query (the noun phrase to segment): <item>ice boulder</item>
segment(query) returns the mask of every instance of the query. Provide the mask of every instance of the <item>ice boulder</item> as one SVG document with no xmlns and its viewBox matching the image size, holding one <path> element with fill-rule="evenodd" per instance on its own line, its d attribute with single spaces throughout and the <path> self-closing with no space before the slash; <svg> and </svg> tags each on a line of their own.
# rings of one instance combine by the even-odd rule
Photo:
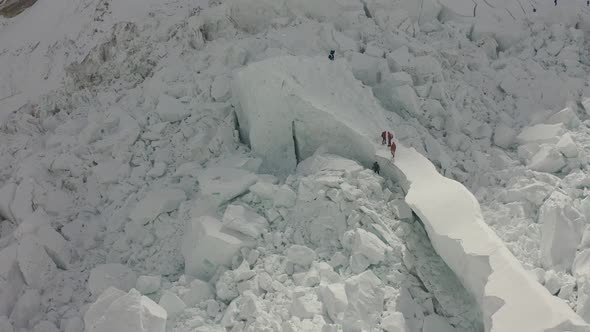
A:
<svg viewBox="0 0 590 332">
<path fill-rule="evenodd" d="M 291 315 L 297 317 L 304 319 L 307 318 L 312 318 L 316 315 L 322 315 L 322 304 L 315 293 L 308 293 L 302 294 L 294 298 L 290 309 Z"/>
<path fill-rule="evenodd" d="M 516 133 L 513 129 L 505 125 L 498 125 L 495 129 L 493 139 L 494 144 L 500 147 L 505 149 L 509 148 L 513 145 L 515 141 Z"/>
<path fill-rule="evenodd" d="M 52 322 L 45 320 L 44 320 L 35 325 L 34 329 L 33 327 L 33 332 L 60 332 L 60 331 Z"/>
<path fill-rule="evenodd" d="M 335 322 L 341 322 L 344 317 L 344 312 L 348 305 L 348 300 L 345 288 L 344 283 L 333 283 L 335 284 L 324 285 L 320 285 L 319 289 L 319 293 L 322 301 L 330 319 Z"/>
<path fill-rule="evenodd" d="M 417 96 L 415 91 L 410 85 L 394 86 L 390 86 L 387 82 L 374 88 L 375 97 L 380 100 L 384 107 L 389 110 L 397 113 L 404 117 L 417 117 L 420 113 L 420 109 Z"/>
<path fill-rule="evenodd" d="M 576 144 L 569 133 L 565 133 L 559 140 L 555 147 L 556 147 L 558 151 L 562 153 L 565 157 L 569 158 L 573 158 L 578 156 L 578 148 Z"/>
<path fill-rule="evenodd" d="M 38 314 L 41 307 L 41 300 L 42 300 L 40 291 L 36 289 L 26 289 L 16 302 L 10 318 L 14 322 L 14 326 L 18 328 L 23 328 L 26 332 L 28 327 L 34 327 L 30 325 L 34 317 Z"/>
<path fill-rule="evenodd" d="M 521 132 L 516 138 L 519 144 L 535 143 L 539 144 L 544 143 L 557 143 L 560 136 L 564 134 L 566 130 L 563 124 L 538 124 L 533 126 L 524 128 Z"/>
<path fill-rule="evenodd" d="M 383 310 L 384 296 L 382 289 L 382 281 L 370 270 L 349 278 L 345 282 L 345 287 L 347 298 L 350 299 L 346 310 L 345 310 L 343 326 L 345 325 L 351 329 L 355 328 L 359 330 L 368 329 L 372 326 L 376 326 Z"/>
<path fill-rule="evenodd" d="M 175 210 L 179 207 L 180 203 L 186 200 L 186 195 L 184 191 L 180 189 L 176 189 L 166 188 L 148 192 L 143 199 L 138 202 L 134 209 L 130 213 L 129 218 L 135 222 L 142 224 L 146 224 L 156 219 L 160 214 L 170 212 Z"/>
<path fill-rule="evenodd" d="M 248 240 L 226 233 L 222 231 L 222 223 L 218 220 L 209 216 L 195 217 L 188 223 L 186 232 L 182 242 L 182 252 L 185 262 L 185 273 L 199 278 L 206 279 L 210 278 L 216 270 L 218 266 L 223 265 L 229 266 L 234 255 L 244 246 L 251 246 L 253 243 Z"/>
<path fill-rule="evenodd" d="M 181 312 L 186 308 L 186 304 L 175 294 L 169 291 L 163 291 L 163 293 L 158 304 L 166 311 L 169 316 L 174 316 Z"/>
<path fill-rule="evenodd" d="M 3 332 L 14 332 L 14 329 L 12 324 L 7 316 L 0 316 L 0 331 Z"/>
<path fill-rule="evenodd" d="M 19 241 L 17 251 L 17 259 L 19 268 L 26 283 L 31 287 L 40 289 L 45 287 L 53 279 L 57 272 L 57 267 L 54 262 L 47 253 L 44 247 L 34 235 L 27 234 Z"/>
<path fill-rule="evenodd" d="M 578 295 L 576 312 L 586 321 L 590 320 L 590 279 L 582 279 L 578 284 Z"/>
<path fill-rule="evenodd" d="M 310 266 L 313 261 L 317 258 L 317 254 L 311 249 L 305 246 L 297 245 L 293 245 L 287 249 L 286 254 L 288 261 L 292 262 L 292 263 L 300 265 L 304 267 Z"/>
<path fill-rule="evenodd" d="M 590 226 L 586 225 L 582 235 L 582 239 L 580 245 L 579 244 L 579 249 L 583 249 L 590 248 Z M 586 208 L 583 204 L 581 207 L 584 214 L 586 218 L 586 220 L 588 220 L 589 212 L 587 209 L 590 202 L 588 201 L 590 200 L 587 196 L 582 202 L 586 202 Z"/>
<path fill-rule="evenodd" d="M 406 324 L 405 319 L 402 313 L 398 312 L 395 312 L 387 316 L 382 319 L 380 326 L 385 332 L 407 332 L 408 330 Z"/>
<path fill-rule="evenodd" d="M 67 269 L 70 262 L 72 253 L 71 248 L 68 243 L 61 234 L 54 230 L 50 225 L 49 216 L 44 212 L 42 208 L 38 208 L 37 210 L 24 219 L 14 232 L 13 234 L 17 240 L 21 240 L 27 235 L 29 235 L 29 239 L 34 239 L 39 244 L 43 246 L 47 253 L 51 258 L 56 266 L 62 269 Z"/>
<path fill-rule="evenodd" d="M 235 74 L 232 86 L 241 135 L 256 155 L 262 156 L 263 161 L 261 172 L 286 175 L 294 171 L 297 163 L 313 155 L 321 145 L 323 152 L 340 155 L 355 160 L 368 167 L 372 165 L 375 148 L 368 135 L 380 132 L 381 124 L 385 122 L 382 108 L 375 100 L 371 91 L 358 82 L 344 60 L 336 60 L 332 62 L 325 57 L 284 56 L 272 58 L 251 64 Z"/>
<path fill-rule="evenodd" d="M 36 186 L 34 179 L 30 178 L 26 178 L 21 181 L 14 192 L 14 196 L 10 207 L 10 211 L 15 221 L 20 222 L 27 217 L 33 212 L 33 192 Z"/>
<path fill-rule="evenodd" d="M 523 8 L 511 2 L 505 2 L 499 5 L 495 3 L 493 4 L 462 1 L 450 0 L 441 0 L 440 2 L 443 8 L 441 14 L 442 21 L 455 20 L 463 21 L 467 18 L 473 17 L 471 35 L 471 39 L 478 42 L 490 37 L 496 40 L 499 50 L 504 50 L 513 45 L 526 36 L 523 21 L 523 17 L 526 13 Z M 464 16 L 467 11 L 468 15 Z"/>
<path fill-rule="evenodd" d="M 127 293 L 115 288 L 111 287 L 106 289 L 88 309 L 84 316 L 85 332 L 112 332 L 116 331 L 135 332 L 166 332 L 166 327 L 167 313 L 163 308 L 147 297 L 141 295 L 137 290 L 132 289 Z"/>
<path fill-rule="evenodd" d="M 554 147 L 550 146 L 543 146 L 537 153 L 533 155 L 528 165 L 530 169 L 541 172 L 555 173 L 561 170 L 566 164 L 565 160 L 562 154 L 557 151 Z"/>
<path fill-rule="evenodd" d="M 430 55 L 424 56 L 419 56 L 413 59 L 411 64 L 411 68 L 407 69 L 414 79 L 416 85 L 423 85 L 429 83 L 435 82 L 439 82 L 443 81 L 442 69 L 440 63 L 434 57 Z"/>
<path fill-rule="evenodd" d="M 581 236 L 581 221 L 583 217 L 580 212 L 573 208 L 572 200 L 568 196 L 556 190 L 542 205 L 539 214 L 539 222 L 542 226 L 541 231 L 541 262 L 544 268 L 553 268 L 557 269 L 570 270 L 575 256 L 577 247 L 580 242 Z"/>
<path fill-rule="evenodd" d="M 417 23 L 421 26 L 437 19 L 442 8 L 440 2 L 435 0 L 426 0 L 420 3 L 410 0 L 403 0 L 399 2 L 399 7 L 405 10 L 413 21 Z"/>
<path fill-rule="evenodd" d="M 578 252 L 573 262 L 572 270 L 572 274 L 578 279 L 583 278 L 590 279 L 590 249 L 585 249 L 584 251 Z"/>
<path fill-rule="evenodd" d="M 296 201 L 297 195 L 288 185 L 283 185 L 275 191 L 274 204 L 277 207 L 285 207 L 289 208 L 294 206 Z"/>
<path fill-rule="evenodd" d="M 0 251 L 0 316 L 7 316 L 11 313 L 21 291 L 25 285 L 22 274 L 19 268 L 17 260 L 17 252 L 18 244 L 15 243 L 1 250 Z"/>
<path fill-rule="evenodd" d="M 190 284 L 189 291 L 182 295 L 182 300 L 189 306 L 194 306 L 209 299 L 214 298 L 214 292 L 210 284 L 199 279 L 194 279 Z"/>
<path fill-rule="evenodd" d="M 135 288 L 142 294 L 144 295 L 153 293 L 160 289 L 161 281 L 161 277 L 159 276 L 149 276 L 145 275 L 147 276 L 140 276 L 137 280 Z"/>
<path fill-rule="evenodd" d="M 391 73 L 387 75 L 383 78 L 383 83 L 388 83 L 392 85 L 393 86 L 405 86 L 403 85 L 413 86 L 413 82 L 412 75 L 411 77 L 408 73 L 401 71 L 399 72 Z"/>
<path fill-rule="evenodd" d="M 220 74 L 219 76 L 216 76 L 212 83 L 211 88 L 211 96 L 215 102 L 223 102 L 227 101 L 230 97 L 231 91 L 231 82 L 229 78 Z"/>
<path fill-rule="evenodd" d="M 124 291 L 128 291 L 136 285 L 137 277 L 135 273 L 129 268 L 121 264 L 110 263 L 98 265 L 91 270 L 89 279 L 88 280 L 88 287 L 91 293 L 96 296 L 100 294 L 108 288 L 113 287 Z"/>
<path fill-rule="evenodd" d="M 240 205 L 231 204 L 226 209 L 223 216 L 223 222 L 222 231 L 227 230 L 234 231 L 253 238 L 258 238 L 268 225 L 266 218 L 257 214 L 255 211 Z"/>
<path fill-rule="evenodd" d="M 570 107 L 566 107 L 566 108 L 554 114 L 548 118 L 545 122 L 548 124 L 564 124 L 567 128 L 572 129 L 577 128 L 581 122 L 574 110 Z"/>
<path fill-rule="evenodd" d="M 444 318 L 435 314 L 431 314 L 433 315 L 426 316 L 424 320 L 422 332 L 454 332 L 457 330 L 451 326 Z"/>
<path fill-rule="evenodd" d="M 413 217 L 412 211 L 411 209 L 405 201 L 401 200 L 396 200 L 391 203 L 391 206 L 394 213 L 397 219 L 402 220 L 409 219 Z"/>
<path fill-rule="evenodd" d="M 118 160 L 111 160 L 107 161 L 102 161 L 92 168 L 93 175 L 95 175 L 99 183 L 106 184 L 112 184 L 117 183 L 120 179 L 125 177 L 129 175 L 130 171 L 130 167 L 129 165 Z"/>
<path fill-rule="evenodd" d="M 63 332 L 84 332 L 84 324 L 83 320 L 79 317 L 75 316 L 67 319 L 62 319 L 60 326 Z"/>
<path fill-rule="evenodd" d="M 276 19 L 290 16 L 285 1 L 280 1 L 264 0 L 260 1 L 256 0 L 239 0 L 231 3 L 229 10 L 229 14 L 232 24 L 237 28 L 253 34 L 263 31 L 267 27 Z"/>
<path fill-rule="evenodd" d="M 354 231 L 354 235 L 352 237 L 352 253 L 364 255 L 368 260 L 370 264 L 377 264 L 384 260 L 386 250 L 388 250 L 388 246 L 380 240 L 377 236 L 362 229 L 358 228 Z"/>
<path fill-rule="evenodd" d="M 0 217 L 14 222 L 15 220 L 11 210 L 11 207 L 17 186 L 15 183 L 10 182 L 5 184 L 0 189 Z"/>
<path fill-rule="evenodd" d="M 173 97 L 163 94 L 161 94 L 158 100 L 158 104 L 155 111 L 158 115 L 162 121 L 169 122 L 173 122 L 182 120 L 186 118 L 190 115 L 190 111 L 180 101 Z"/>
<path fill-rule="evenodd" d="M 361 81 L 366 85 L 373 86 L 381 82 L 381 79 L 384 74 L 389 72 L 389 68 L 385 59 L 358 53 L 352 53 L 349 60 L 350 64 L 352 68 L 352 72 L 357 79 Z"/>
<path fill-rule="evenodd" d="M 590 115 L 590 98 L 586 97 L 585 97 L 583 98 L 582 99 L 582 105 L 584 109 L 586 112 L 586 114 Z"/>
<path fill-rule="evenodd" d="M 387 60 L 390 68 L 393 72 L 398 72 L 410 66 L 414 57 L 410 54 L 407 46 L 401 46 L 392 52 L 386 55 Z"/>
<path fill-rule="evenodd" d="M 257 179 L 256 175 L 242 169 L 222 167 L 217 167 L 213 168 L 209 168 L 198 174 L 197 178 L 199 182 L 201 194 L 209 198 L 212 202 L 218 206 L 248 191 L 249 187 L 256 183 Z"/>
</svg>

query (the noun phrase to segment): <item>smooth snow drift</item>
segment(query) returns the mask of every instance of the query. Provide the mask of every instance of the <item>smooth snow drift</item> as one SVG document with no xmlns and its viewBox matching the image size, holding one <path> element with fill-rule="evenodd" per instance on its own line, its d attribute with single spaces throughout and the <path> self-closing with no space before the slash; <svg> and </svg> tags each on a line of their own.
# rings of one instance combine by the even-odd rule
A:
<svg viewBox="0 0 590 332">
<path fill-rule="evenodd" d="M 528 274 L 491 229 L 484 222 L 479 205 L 475 198 L 463 185 L 440 175 L 431 162 L 414 150 L 399 146 L 394 164 L 385 148 L 379 149 L 375 144 L 384 124 L 382 109 L 374 100 L 370 91 L 354 78 L 344 62 L 330 62 L 323 58 L 279 57 L 253 64 L 235 74 L 233 87 L 242 138 L 250 144 L 253 152 L 264 157 L 263 167 L 280 175 L 292 171 L 298 161 L 309 156 L 319 149 L 357 160 L 367 165 L 378 159 L 384 176 L 397 178 L 407 191 L 406 201 L 423 222 L 435 249 L 462 281 L 465 287 L 476 297 L 483 315 L 486 331 L 561 331 L 572 329 L 579 331 L 590 331 L 590 327 L 564 303 L 550 294 Z"/>
</svg>

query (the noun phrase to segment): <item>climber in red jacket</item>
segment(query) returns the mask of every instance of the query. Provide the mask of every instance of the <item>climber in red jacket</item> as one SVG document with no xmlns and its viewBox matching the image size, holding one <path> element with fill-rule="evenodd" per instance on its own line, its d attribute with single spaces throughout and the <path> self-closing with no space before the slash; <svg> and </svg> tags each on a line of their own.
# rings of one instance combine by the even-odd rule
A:
<svg viewBox="0 0 590 332">
<path fill-rule="evenodd" d="M 395 158 L 396 146 L 395 142 L 392 141 L 390 147 L 391 155 L 392 153 L 392 158 Z"/>
<path fill-rule="evenodd" d="M 385 145 L 386 143 L 386 131 L 383 131 L 381 135 L 382 139 L 382 145 Z"/>
</svg>

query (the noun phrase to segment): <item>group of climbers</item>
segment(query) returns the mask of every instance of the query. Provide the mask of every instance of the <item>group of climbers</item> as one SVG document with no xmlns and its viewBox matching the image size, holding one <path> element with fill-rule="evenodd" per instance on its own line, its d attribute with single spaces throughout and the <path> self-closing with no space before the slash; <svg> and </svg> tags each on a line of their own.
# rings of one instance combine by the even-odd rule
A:
<svg viewBox="0 0 590 332">
<path fill-rule="evenodd" d="M 387 131 L 383 131 L 381 135 L 382 139 L 382 145 L 388 144 L 387 145 L 390 149 L 393 159 L 395 156 L 396 149 L 396 145 L 393 139 L 393 135 L 391 132 Z M 375 161 L 372 168 L 375 173 L 379 174 L 380 170 L 380 166 L 379 166 L 378 162 Z M 328 58 L 332 61 L 334 60 L 335 50 L 330 50 L 330 52 Z"/>
<path fill-rule="evenodd" d="M 397 146 L 393 140 L 393 135 L 391 132 L 387 131 L 383 131 L 381 134 L 382 141 L 382 145 L 388 144 L 387 145 L 390 149 L 391 155 L 392 153 L 392 158 L 395 158 L 395 154 Z M 375 173 L 379 174 L 380 172 L 380 167 L 377 161 L 375 161 L 372 168 Z"/>
<path fill-rule="evenodd" d="M 387 131 L 383 131 L 381 135 L 382 139 L 382 145 L 385 145 L 387 142 L 387 146 L 391 149 L 390 150 L 393 158 L 394 156 L 395 158 L 396 146 L 395 142 L 393 142 L 393 135 L 391 132 Z"/>
</svg>

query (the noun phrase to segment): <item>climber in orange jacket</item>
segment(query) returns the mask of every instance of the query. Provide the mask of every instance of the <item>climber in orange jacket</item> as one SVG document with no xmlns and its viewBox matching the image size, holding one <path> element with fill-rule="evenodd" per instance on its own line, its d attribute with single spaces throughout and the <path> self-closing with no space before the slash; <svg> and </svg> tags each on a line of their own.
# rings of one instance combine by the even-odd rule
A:
<svg viewBox="0 0 590 332">
<path fill-rule="evenodd" d="M 395 158 L 396 146 L 395 142 L 392 141 L 390 147 L 391 155 L 392 153 L 392 158 Z"/>
</svg>

